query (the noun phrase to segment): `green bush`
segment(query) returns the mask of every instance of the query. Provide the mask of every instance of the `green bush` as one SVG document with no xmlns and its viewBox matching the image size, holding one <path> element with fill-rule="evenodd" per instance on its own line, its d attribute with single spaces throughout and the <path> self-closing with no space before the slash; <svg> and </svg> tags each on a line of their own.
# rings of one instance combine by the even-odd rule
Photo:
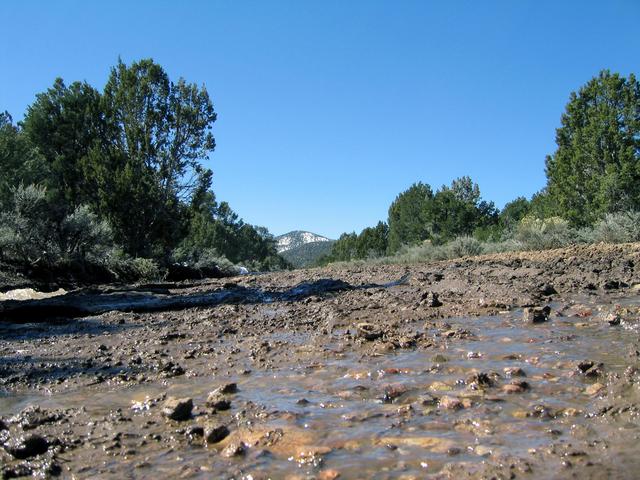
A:
<svg viewBox="0 0 640 480">
<path fill-rule="evenodd" d="M 446 249 L 449 253 L 449 258 L 454 258 L 468 256 L 476 256 L 483 253 L 483 244 L 474 238 L 469 236 L 463 236 L 457 238 L 446 245 Z"/>
<path fill-rule="evenodd" d="M 67 261 L 88 262 L 103 265 L 108 261 L 109 255 L 114 247 L 112 231 L 108 222 L 100 220 L 97 215 L 92 212 L 88 206 L 83 205 L 76 208 L 74 212 L 66 216 L 61 223 L 60 230 L 60 244 L 62 254 Z"/>
<path fill-rule="evenodd" d="M 547 249 L 558 248 L 578 241 L 578 237 L 575 231 L 571 229 L 567 221 L 559 217 L 553 217 L 542 219 L 532 216 L 526 216 L 519 223 L 515 233 L 515 240 L 521 243 L 524 250 L 543 250 Z"/>
<path fill-rule="evenodd" d="M 35 185 L 19 186 L 12 189 L 12 198 L 8 210 L 0 214 L 0 258 L 10 263 L 27 266 L 46 265 L 54 264 L 60 257 L 59 247 L 54 240 L 55 236 L 52 232 L 53 227 L 48 215 L 48 206 L 46 200 L 46 189 Z"/>
<path fill-rule="evenodd" d="M 146 258 L 132 258 L 119 249 L 112 251 L 107 263 L 107 267 L 118 280 L 124 282 L 148 282 L 162 280 L 166 274 L 154 260 Z"/>
<path fill-rule="evenodd" d="M 623 243 L 640 241 L 640 212 L 629 212 L 609 213 L 603 219 L 599 221 L 590 229 L 585 229 L 581 232 L 585 240 L 589 242 Z"/>
</svg>

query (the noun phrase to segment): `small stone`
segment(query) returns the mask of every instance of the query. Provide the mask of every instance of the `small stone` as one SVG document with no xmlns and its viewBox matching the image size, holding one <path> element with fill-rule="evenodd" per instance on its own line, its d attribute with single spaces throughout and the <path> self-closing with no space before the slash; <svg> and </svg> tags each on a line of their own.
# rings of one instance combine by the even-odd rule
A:
<svg viewBox="0 0 640 480">
<path fill-rule="evenodd" d="M 448 361 L 448 359 L 445 355 L 439 354 L 437 354 L 432 357 L 432 362 L 435 363 L 444 363 Z"/>
<path fill-rule="evenodd" d="M 599 383 L 594 383 L 586 388 L 585 391 L 586 394 L 592 396 L 597 394 L 601 392 L 605 387 L 603 384 Z"/>
<path fill-rule="evenodd" d="M 191 417 L 193 406 L 193 402 L 191 398 L 175 399 L 177 398 L 170 397 L 164 403 L 162 411 L 163 415 L 170 419 L 177 421 L 182 421 L 190 419 Z"/>
<path fill-rule="evenodd" d="M 475 373 L 469 376 L 466 380 L 467 385 L 472 389 L 475 390 L 493 387 L 495 383 L 492 377 L 488 374 L 484 372 L 478 372 L 480 373 Z"/>
<path fill-rule="evenodd" d="M 206 401 L 206 406 L 210 407 L 218 411 L 225 411 L 231 409 L 231 402 L 225 398 L 217 390 L 210 392 Z"/>
<path fill-rule="evenodd" d="M 227 437 L 230 433 L 228 429 L 225 425 L 217 425 L 207 429 L 206 433 L 206 437 L 207 443 L 217 443 L 221 441 Z"/>
<path fill-rule="evenodd" d="M 614 312 L 611 312 L 605 317 L 605 321 L 611 326 L 615 326 L 620 325 L 621 321 L 621 319 L 620 315 Z"/>
<path fill-rule="evenodd" d="M 22 438 L 4 445 L 6 451 L 15 458 L 21 460 L 44 454 L 49 448 L 49 443 L 46 439 L 39 435 L 31 435 L 25 438 Z"/>
<path fill-rule="evenodd" d="M 505 375 L 509 377 L 526 377 L 526 374 L 522 368 L 518 367 L 508 367 L 504 368 Z"/>
<path fill-rule="evenodd" d="M 190 437 L 200 437 L 204 436 L 204 429 L 203 427 L 198 425 L 194 425 L 194 426 L 189 427 L 186 433 Z"/>
<path fill-rule="evenodd" d="M 588 359 L 577 364 L 577 368 L 578 372 L 582 374 L 586 377 L 594 379 L 600 377 L 604 375 L 603 369 L 605 364 L 601 363 L 597 363 Z"/>
<path fill-rule="evenodd" d="M 210 391 L 208 398 L 211 398 L 215 396 L 222 395 L 234 394 L 238 392 L 238 388 L 236 383 L 229 383 L 222 385 L 211 392 Z"/>
<path fill-rule="evenodd" d="M 541 308 L 523 308 L 523 320 L 528 323 L 542 323 L 548 321 L 551 310 L 550 306 L 546 306 Z"/>
<path fill-rule="evenodd" d="M 246 445 L 242 442 L 232 442 L 227 447 L 222 450 L 221 455 L 225 457 L 230 457 L 241 456 L 246 453 Z"/>
<path fill-rule="evenodd" d="M 549 284 L 544 284 L 540 289 L 540 291 L 541 295 L 546 296 L 550 296 L 556 294 L 557 294 L 557 292 L 553 285 Z"/>
<path fill-rule="evenodd" d="M 502 386 L 502 391 L 509 394 L 513 394 L 522 393 L 529 389 L 530 387 L 528 383 L 524 381 L 517 381 Z"/>
<path fill-rule="evenodd" d="M 426 292 L 422 295 L 422 299 L 420 303 L 422 305 L 424 305 L 430 307 L 437 307 L 442 306 L 442 302 L 440 301 L 437 293 L 433 292 Z"/>
<path fill-rule="evenodd" d="M 382 332 L 374 325 L 370 323 L 363 322 L 356 325 L 356 337 L 364 339 L 368 341 L 372 341 L 382 337 Z"/>
<path fill-rule="evenodd" d="M 443 396 L 438 403 L 441 408 L 452 410 L 456 410 L 464 408 L 463 402 L 457 398 L 449 396 Z"/>
<path fill-rule="evenodd" d="M 332 469 L 327 469 L 319 472 L 318 477 L 317 475 L 318 480 L 334 480 L 340 477 L 340 473 L 336 470 Z"/>
</svg>

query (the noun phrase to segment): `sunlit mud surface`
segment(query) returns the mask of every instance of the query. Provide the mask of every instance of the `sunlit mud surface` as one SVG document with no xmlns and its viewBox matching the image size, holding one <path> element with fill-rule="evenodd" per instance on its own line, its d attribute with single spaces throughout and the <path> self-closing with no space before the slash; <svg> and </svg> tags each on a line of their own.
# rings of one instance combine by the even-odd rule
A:
<svg viewBox="0 0 640 480">
<path fill-rule="evenodd" d="M 474 297 L 469 316 L 448 315 L 446 293 L 440 289 L 442 306 L 419 304 L 426 297 L 414 274 L 408 284 L 395 283 L 377 288 L 342 291 L 289 301 L 218 306 L 203 310 L 148 314 L 112 313 L 54 325 L 19 324 L 2 326 L 4 389 L 0 395 L 0 438 L 5 445 L 35 433 L 48 441 L 48 452 L 24 459 L 12 458 L 7 447 L 0 455 L 5 473 L 74 476 L 78 478 L 377 478 L 636 478 L 640 469 L 640 379 L 639 324 L 640 298 L 630 286 L 606 292 L 588 290 L 543 296 L 549 316 L 532 323 L 521 307 L 529 301 L 496 306 L 491 313 Z M 170 419 L 171 398 L 192 400 L 193 408 L 181 419 Z M 25 365 L 24 379 L 15 365 L 19 360 Z M 514 287 L 508 294 L 518 296 L 524 291 Z"/>
</svg>

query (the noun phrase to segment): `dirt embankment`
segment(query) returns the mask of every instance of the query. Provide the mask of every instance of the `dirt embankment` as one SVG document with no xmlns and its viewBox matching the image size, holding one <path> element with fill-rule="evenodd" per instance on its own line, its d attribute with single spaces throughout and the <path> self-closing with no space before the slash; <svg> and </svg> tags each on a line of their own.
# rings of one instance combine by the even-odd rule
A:
<svg viewBox="0 0 640 480">
<path fill-rule="evenodd" d="M 632 477 L 640 466 L 637 443 L 640 403 L 638 325 L 640 270 L 640 244 L 580 246 L 551 251 L 501 254 L 428 264 L 331 267 L 207 281 L 172 283 L 133 289 L 103 288 L 29 302 L 0 303 L 0 443 L 4 477 L 36 473 L 84 478 L 248 478 L 459 478 L 463 474 L 473 478 Z"/>
</svg>

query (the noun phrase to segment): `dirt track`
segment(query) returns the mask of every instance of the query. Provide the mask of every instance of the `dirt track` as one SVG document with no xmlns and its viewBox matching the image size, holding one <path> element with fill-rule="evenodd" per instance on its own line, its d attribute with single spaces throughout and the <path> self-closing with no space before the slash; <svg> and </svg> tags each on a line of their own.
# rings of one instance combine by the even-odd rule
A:
<svg viewBox="0 0 640 480">
<path fill-rule="evenodd" d="M 0 306 L 0 442 L 4 477 L 35 473 L 81 478 L 360 478 L 604 478 L 635 478 L 640 468 L 639 426 L 640 386 L 639 368 L 640 244 L 574 247 L 557 251 L 494 255 L 434 264 L 334 267 L 156 287 L 133 291 L 106 289 L 58 297 L 56 305 L 73 305 L 75 309 L 50 309 L 52 299 L 32 303 L 32 310 L 19 310 L 21 304 L 6 302 Z M 212 393 L 217 388 L 233 383 L 238 387 Z"/>
</svg>

